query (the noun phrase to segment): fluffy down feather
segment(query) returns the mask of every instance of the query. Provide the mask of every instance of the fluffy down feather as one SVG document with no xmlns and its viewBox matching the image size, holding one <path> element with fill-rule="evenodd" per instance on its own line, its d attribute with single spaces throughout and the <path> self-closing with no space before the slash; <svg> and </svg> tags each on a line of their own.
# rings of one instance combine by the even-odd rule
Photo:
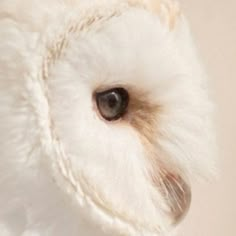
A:
<svg viewBox="0 0 236 236">
<path fill-rule="evenodd" d="M 108 235 L 147 236 L 160 236 L 172 234 L 174 226 L 182 219 L 189 207 L 191 198 L 191 184 L 194 179 L 205 177 L 214 172 L 214 161 L 212 157 L 214 146 L 214 137 L 211 125 L 211 114 L 212 106 L 208 99 L 205 74 L 200 64 L 189 33 L 187 24 L 175 1 L 165 0 L 40 0 L 0 0 L 0 7 L 0 148 L 0 234 L 4 236 L 104 236 Z M 94 92 L 115 87 L 123 87 L 129 92 L 130 102 L 126 115 L 115 122 L 108 122 L 100 117 L 94 101 Z"/>
</svg>

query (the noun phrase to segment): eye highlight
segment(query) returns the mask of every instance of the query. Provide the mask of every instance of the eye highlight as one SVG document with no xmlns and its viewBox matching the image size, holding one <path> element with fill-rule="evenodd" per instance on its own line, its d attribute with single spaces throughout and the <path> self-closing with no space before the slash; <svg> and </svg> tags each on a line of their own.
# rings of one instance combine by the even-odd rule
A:
<svg viewBox="0 0 236 236">
<path fill-rule="evenodd" d="M 129 101 L 129 95 L 127 91 L 123 88 L 114 88 L 102 92 L 98 92 L 95 94 L 96 104 L 99 111 L 102 117 L 108 121 L 112 121 L 117 120 L 123 116 L 126 112 L 128 107 Z"/>
</svg>

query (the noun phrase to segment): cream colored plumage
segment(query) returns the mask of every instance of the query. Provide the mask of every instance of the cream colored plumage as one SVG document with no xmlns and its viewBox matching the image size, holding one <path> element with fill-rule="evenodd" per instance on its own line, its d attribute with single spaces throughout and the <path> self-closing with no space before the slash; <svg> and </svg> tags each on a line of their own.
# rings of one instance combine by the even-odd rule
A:
<svg viewBox="0 0 236 236">
<path fill-rule="evenodd" d="M 211 116 L 212 106 L 208 98 L 205 74 L 200 64 L 191 39 L 186 21 L 175 1 L 166 0 L 1 0 L 0 5 L 0 146 L 0 235 L 5 236 L 140 236 L 161 236 L 174 234 L 176 224 L 180 222 L 187 211 L 191 200 L 191 183 L 196 178 L 209 177 L 214 171 L 214 137 L 211 125 Z M 106 120 L 95 98 L 115 88 L 121 88 L 128 93 L 129 99 L 126 110 L 115 120 Z M 105 114 L 112 115 L 114 111 L 105 110 Z"/>
</svg>

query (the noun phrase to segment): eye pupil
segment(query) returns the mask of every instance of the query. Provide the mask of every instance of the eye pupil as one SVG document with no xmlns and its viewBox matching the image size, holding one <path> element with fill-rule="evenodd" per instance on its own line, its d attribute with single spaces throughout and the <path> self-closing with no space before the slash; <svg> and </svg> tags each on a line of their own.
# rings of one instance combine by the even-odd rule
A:
<svg viewBox="0 0 236 236">
<path fill-rule="evenodd" d="M 108 100 L 107 98 L 108 105 L 111 109 L 116 107 L 120 101 L 120 96 L 117 94 L 113 92 L 112 93 L 108 95 Z"/>
<path fill-rule="evenodd" d="M 103 118 L 104 118 L 109 121 L 117 120 L 118 119 L 122 117 L 125 113 L 127 109 L 129 100 L 129 96 L 127 91 L 125 89 L 121 88 L 116 88 L 97 93 L 96 94 L 96 100 L 98 109 Z"/>
</svg>

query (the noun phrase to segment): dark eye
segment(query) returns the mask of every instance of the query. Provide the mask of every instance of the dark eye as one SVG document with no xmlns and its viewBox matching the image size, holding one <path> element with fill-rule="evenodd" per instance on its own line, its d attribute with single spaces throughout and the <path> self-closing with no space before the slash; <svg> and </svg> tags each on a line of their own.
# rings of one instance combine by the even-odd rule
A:
<svg viewBox="0 0 236 236">
<path fill-rule="evenodd" d="M 115 88 L 105 91 L 96 93 L 95 95 L 96 97 L 96 101 L 98 109 L 100 113 L 103 118 L 109 121 L 113 121 L 118 119 L 120 118 L 126 113 L 129 101 L 129 95 L 127 91 L 123 88 Z"/>
</svg>

